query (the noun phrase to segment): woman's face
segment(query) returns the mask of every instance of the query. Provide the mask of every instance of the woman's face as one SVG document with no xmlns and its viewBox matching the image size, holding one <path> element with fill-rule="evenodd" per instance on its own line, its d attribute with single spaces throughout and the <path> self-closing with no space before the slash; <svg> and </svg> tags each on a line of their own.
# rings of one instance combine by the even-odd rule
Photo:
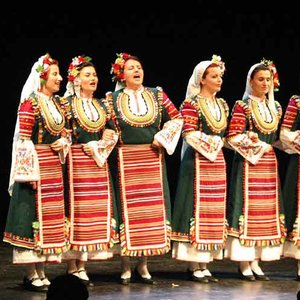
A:
<svg viewBox="0 0 300 300">
<path fill-rule="evenodd" d="M 93 93 L 96 91 L 98 83 L 98 78 L 97 73 L 94 67 L 92 66 L 86 66 L 80 70 L 78 77 L 80 81 L 80 83 L 81 91 L 85 93 L 89 92 Z"/>
<path fill-rule="evenodd" d="M 217 67 L 208 67 L 205 72 L 205 76 L 202 78 L 200 83 L 201 85 L 201 89 L 202 91 L 205 90 L 212 94 L 213 94 L 220 91 L 223 82 L 222 75 L 223 77 L 223 73 L 220 68 L 221 67 L 215 66 Z"/>
<path fill-rule="evenodd" d="M 272 83 L 271 79 L 271 72 L 268 70 L 261 70 L 254 74 L 254 75 L 252 79 L 250 79 L 250 84 L 252 88 L 252 95 L 253 95 L 257 97 L 262 97 L 266 95 L 269 91 L 271 83 Z"/>
<path fill-rule="evenodd" d="M 41 91 L 47 95 L 51 95 L 59 91 L 60 90 L 60 86 L 62 79 L 62 75 L 61 77 L 58 65 L 54 64 L 49 66 L 48 76 L 45 85 L 42 86 Z"/>
<path fill-rule="evenodd" d="M 132 59 L 130 59 L 125 62 L 124 69 L 124 77 L 127 89 L 128 88 L 136 90 L 143 84 L 144 75 L 144 72 L 140 62 L 137 61 Z"/>
</svg>

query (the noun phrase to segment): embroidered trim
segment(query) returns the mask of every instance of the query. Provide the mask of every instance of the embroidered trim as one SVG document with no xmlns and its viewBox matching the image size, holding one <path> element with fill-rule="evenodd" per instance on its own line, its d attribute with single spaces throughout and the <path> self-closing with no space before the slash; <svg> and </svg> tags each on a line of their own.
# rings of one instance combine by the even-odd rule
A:
<svg viewBox="0 0 300 300">
<path fill-rule="evenodd" d="M 37 102 L 37 108 L 39 113 L 42 117 L 44 121 L 46 129 L 53 135 L 59 135 L 65 126 L 65 123 L 64 114 L 60 106 L 58 105 L 56 97 L 52 97 L 48 100 L 53 102 L 58 112 L 61 114 L 62 118 L 62 122 L 60 123 L 56 123 L 48 107 L 44 101 L 40 101 L 40 97 L 38 95 Z"/>
<path fill-rule="evenodd" d="M 130 125 L 134 127 L 145 127 L 150 125 L 155 122 L 158 115 L 158 102 L 153 92 L 149 89 L 145 88 L 142 94 L 144 99 L 147 110 L 146 114 L 142 116 L 138 116 L 132 113 L 130 109 L 129 102 L 129 97 L 126 93 L 122 92 L 118 95 L 117 100 L 117 105 L 120 116 L 123 121 Z"/>
<path fill-rule="evenodd" d="M 284 243 L 286 239 L 286 229 L 284 223 L 285 216 L 282 213 L 280 216 L 280 229 L 281 237 L 271 239 L 267 240 L 262 239 L 260 240 L 255 240 L 243 237 L 244 235 L 244 226 L 245 228 L 244 219 L 244 215 L 241 215 L 239 219 L 239 238 L 241 245 L 248 246 L 255 246 L 262 247 L 279 245 Z"/>
<path fill-rule="evenodd" d="M 206 99 L 201 97 L 198 94 L 196 97 L 196 101 L 195 106 L 197 109 L 199 115 L 199 109 L 201 112 L 205 117 L 205 119 L 210 129 L 215 133 L 219 133 L 223 131 L 227 126 L 227 114 L 224 105 L 221 100 L 222 99 L 216 98 L 215 99 L 216 103 L 220 111 L 220 120 L 217 120 L 213 115 L 207 103 L 206 104 Z"/>
<path fill-rule="evenodd" d="M 171 248 L 171 227 L 169 223 L 166 224 L 167 228 L 167 241 L 166 246 L 160 248 L 152 249 L 131 250 L 128 249 L 127 244 L 125 229 L 123 224 L 120 225 L 120 237 L 121 249 L 122 255 L 129 256 L 138 256 L 136 257 L 145 256 L 154 256 L 161 255 L 165 254 L 169 252 Z"/>
<path fill-rule="evenodd" d="M 83 99 L 77 97 L 73 97 L 72 100 L 72 109 L 74 116 L 78 122 L 81 127 L 85 130 L 89 132 L 97 132 L 105 126 L 106 122 L 106 113 L 97 100 L 93 98 L 92 100 L 92 104 L 96 110 L 98 114 L 98 117 L 96 121 L 93 121 L 88 118 L 84 110 L 83 105 Z"/>
<path fill-rule="evenodd" d="M 265 134 L 269 134 L 274 132 L 277 130 L 279 119 L 277 115 L 269 108 L 268 103 L 267 103 L 266 107 L 267 107 L 271 116 L 271 122 L 266 122 L 263 118 L 259 110 L 259 105 L 257 101 L 253 101 L 252 99 L 249 99 L 249 105 L 252 109 L 251 115 L 256 126 L 261 132 Z"/>
</svg>

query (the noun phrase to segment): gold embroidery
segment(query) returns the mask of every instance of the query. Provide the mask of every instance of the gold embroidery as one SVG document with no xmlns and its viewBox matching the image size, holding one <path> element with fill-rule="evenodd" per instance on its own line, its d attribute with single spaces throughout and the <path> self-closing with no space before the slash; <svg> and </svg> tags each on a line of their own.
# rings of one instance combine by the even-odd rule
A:
<svg viewBox="0 0 300 300">
<path fill-rule="evenodd" d="M 219 133 L 226 129 L 227 125 L 227 115 L 224 107 L 220 99 L 216 98 L 215 99 L 217 105 L 220 110 L 220 120 L 217 120 L 213 115 L 208 105 L 205 100 L 207 99 L 200 97 L 198 94 L 197 99 L 197 105 L 203 115 L 204 115 L 208 125 L 211 130 L 215 133 Z"/>
<path fill-rule="evenodd" d="M 132 126 L 137 127 L 143 127 L 148 126 L 154 123 L 158 115 L 158 104 L 155 99 L 155 95 L 149 90 L 145 89 L 142 94 L 144 100 L 147 108 L 146 114 L 140 116 L 133 113 L 130 108 L 129 103 L 130 98 L 129 98 L 128 94 L 124 93 L 124 92 L 119 94 L 117 100 L 117 106 L 121 117 L 123 121 Z"/>
<path fill-rule="evenodd" d="M 249 99 L 251 110 L 251 114 L 254 122 L 256 126 L 261 132 L 265 134 L 269 134 L 274 132 L 277 130 L 279 119 L 277 115 L 270 109 L 268 105 L 266 105 L 269 111 L 271 116 L 271 120 L 270 122 L 266 122 L 263 117 L 259 109 L 259 105 L 258 102 L 251 99 Z"/>
<path fill-rule="evenodd" d="M 39 98 L 38 97 L 38 102 L 40 107 L 40 111 L 45 123 L 45 125 L 48 131 L 53 135 L 59 135 L 65 126 L 65 122 L 64 115 L 61 108 L 59 106 L 55 100 L 51 97 L 49 100 L 43 101 Z M 54 104 L 57 110 L 61 116 L 61 123 L 57 123 L 54 118 L 50 111 L 46 101 L 52 101 Z"/>
<path fill-rule="evenodd" d="M 104 110 L 96 99 L 92 99 L 92 104 L 96 110 L 97 112 L 97 120 L 95 121 L 90 120 L 87 116 L 84 110 L 83 105 L 83 99 L 76 97 L 75 96 L 72 100 L 72 108 L 74 115 L 74 116 L 77 120 L 79 124 L 85 131 L 92 132 L 97 132 L 103 128 L 105 126 L 106 122 L 106 114 Z"/>
</svg>

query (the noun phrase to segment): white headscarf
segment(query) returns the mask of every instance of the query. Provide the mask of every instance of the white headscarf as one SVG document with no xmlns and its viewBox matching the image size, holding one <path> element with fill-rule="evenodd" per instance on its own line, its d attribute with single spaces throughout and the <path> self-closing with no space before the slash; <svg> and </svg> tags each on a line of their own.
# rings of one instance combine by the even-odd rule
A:
<svg viewBox="0 0 300 300">
<path fill-rule="evenodd" d="M 188 84 L 185 97 L 186 99 L 195 96 L 201 92 L 201 86 L 200 82 L 202 79 L 203 75 L 208 67 L 212 64 L 216 64 L 220 67 L 223 72 L 225 71 L 225 65 L 223 61 L 222 63 L 221 57 L 216 55 L 213 55 L 211 60 L 208 60 L 202 61 L 196 65 L 190 78 Z M 184 139 L 183 142 L 181 152 L 181 159 L 182 159 L 185 152 L 188 147 L 188 145 Z"/>
<path fill-rule="evenodd" d="M 31 69 L 31 72 L 26 81 L 22 89 L 20 101 L 20 103 L 24 103 L 22 102 L 29 97 L 31 93 L 36 92 L 40 89 L 41 85 L 40 74 L 37 70 L 39 66 L 43 65 L 43 61 L 47 54 L 42 56 L 34 63 L 34 64 Z"/>
<path fill-rule="evenodd" d="M 206 60 L 204 61 L 202 61 L 196 65 L 190 78 L 188 84 L 185 98 L 189 98 L 198 94 L 201 92 L 201 87 L 200 82 L 206 69 L 212 64 L 212 61 Z"/>
<path fill-rule="evenodd" d="M 34 64 L 31 69 L 31 72 L 28 77 L 22 89 L 19 105 L 20 108 L 20 105 L 34 92 L 40 91 L 39 90 L 41 86 L 41 80 L 40 75 L 39 68 L 44 65 L 44 60 L 49 54 L 47 53 L 39 58 Z M 8 191 L 10 195 L 11 195 L 14 182 L 13 178 L 15 165 L 15 152 L 16 144 L 19 139 L 20 134 L 19 129 L 19 116 L 17 116 L 14 133 L 13 139 L 12 150 L 12 160 L 10 173 L 10 177 Z"/>
<path fill-rule="evenodd" d="M 223 73 L 225 70 L 225 65 L 223 61 L 222 63 L 221 57 L 217 55 L 213 55 L 211 60 L 208 60 L 202 61 L 196 65 L 190 78 L 188 84 L 186 92 L 186 97 L 184 98 L 189 98 L 198 94 L 201 92 L 201 87 L 200 82 L 202 79 L 204 73 L 208 67 L 212 64 L 218 64 L 221 69 Z"/>
<path fill-rule="evenodd" d="M 125 86 L 125 84 L 123 82 L 117 81 L 115 87 L 115 91 L 117 91 L 124 88 Z"/>
<path fill-rule="evenodd" d="M 66 86 L 66 90 L 64 94 L 64 97 L 67 97 L 75 95 L 79 98 L 80 98 L 80 90 L 81 80 L 79 78 L 75 78 L 74 81 L 68 81 Z"/>
<path fill-rule="evenodd" d="M 255 68 L 264 63 L 257 63 L 250 67 L 247 75 L 245 91 L 242 99 L 245 100 L 249 98 L 249 95 L 251 95 L 253 91 L 252 87 L 250 83 L 251 79 L 251 76 Z M 272 71 L 271 70 L 271 75 L 272 75 L 271 79 L 270 88 L 268 93 L 269 105 L 272 110 L 275 111 L 274 89 L 274 87 Z"/>
</svg>

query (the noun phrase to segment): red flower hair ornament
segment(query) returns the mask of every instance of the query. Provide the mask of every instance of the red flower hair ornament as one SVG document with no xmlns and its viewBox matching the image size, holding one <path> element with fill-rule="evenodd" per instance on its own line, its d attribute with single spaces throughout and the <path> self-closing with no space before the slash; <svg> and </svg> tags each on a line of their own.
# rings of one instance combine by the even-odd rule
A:
<svg viewBox="0 0 300 300">
<path fill-rule="evenodd" d="M 120 82 L 124 81 L 124 66 L 126 61 L 131 55 L 127 53 L 123 52 L 121 53 L 116 53 L 117 57 L 115 61 L 112 65 L 110 73 L 113 75 L 112 80 L 114 82 Z"/>
<path fill-rule="evenodd" d="M 272 60 L 268 60 L 264 58 L 261 61 L 261 63 L 269 68 L 273 76 L 273 82 L 274 92 L 275 92 L 279 91 L 279 87 L 280 85 L 279 80 L 279 76 L 275 65 Z"/>
<path fill-rule="evenodd" d="M 73 82 L 78 75 L 79 73 L 78 67 L 82 64 L 88 62 L 89 62 L 93 59 L 91 57 L 82 55 L 83 56 L 78 56 L 73 58 L 72 61 L 69 66 L 68 73 L 68 81 L 69 81 Z"/>
<path fill-rule="evenodd" d="M 46 82 L 49 70 L 50 65 L 55 64 L 57 64 L 57 61 L 51 58 L 51 57 L 48 52 L 44 56 L 40 57 L 36 70 L 39 74 L 39 76 L 41 80 L 41 84 L 44 85 Z"/>
<path fill-rule="evenodd" d="M 82 64 L 87 63 L 92 61 L 92 58 L 88 56 L 82 55 L 81 56 L 77 56 L 73 58 L 71 63 L 70 64 L 68 70 L 68 81 L 66 87 L 66 91 L 63 97 L 67 97 L 75 95 L 80 98 L 80 91 L 81 81 L 78 75 L 80 71 Z"/>
</svg>

